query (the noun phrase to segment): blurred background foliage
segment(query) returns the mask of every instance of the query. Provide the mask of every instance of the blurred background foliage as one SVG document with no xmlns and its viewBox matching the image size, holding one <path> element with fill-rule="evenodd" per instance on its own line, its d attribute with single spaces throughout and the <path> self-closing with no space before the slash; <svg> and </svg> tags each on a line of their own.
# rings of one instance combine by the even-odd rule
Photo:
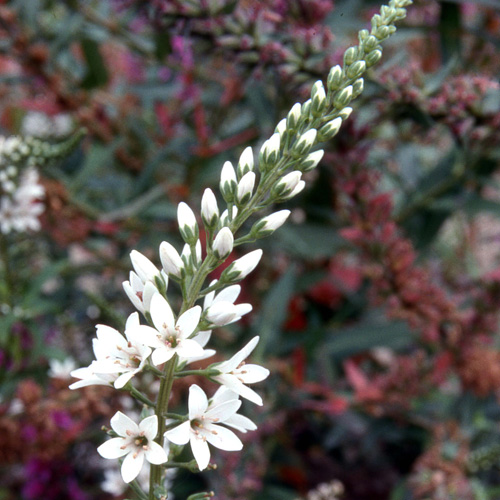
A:
<svg viewBox="0 0 500 500">
<path fill-rule="evenodd" d="M 243 284 L 242 300 L 253 303 L 254 312 L 238 326 L 217 330 L 214 339 L 221 359 L 256 334 L 262 337 L 254 358 L 271 369 L 272 377 L 260 387 L 266 402 L 264 408 L 244 408 L 259 427 L 240 454 L 216 455 L 219 470 L 195 476 L 178 473 L 171 489 L 179 500 L 202 488 L 213 489 L 220 500 L 319 498 L 311 491 L 323 482 L 341 481 L 344 500 L 494 500 L 500 498 L 500 341 L 498 325 L 500 298 L 500 177 L 500 6 L 496 0 L 417 0 L 385 49 L 382 62 L 369 72 L 352 116 L 330 145 L 320 166 L 308 175 L 306 191 L 287 205 L 292 211 L 289 223 L 260 245 L 265 249 L 261 265 Z M 293 104 L 306 98 L 312 84 L 328 74 L 380 4 L 370 0 L 65 0 L 0 1 L 0 122 L 3 135 L 28 134 L 59 142 L 56 117 L 66 116 L 74 128 L 86 127 L 87 137 L 65 161 L 42 168 L 45 210 L 40 233 L 10 235 L 3 252 L 12 273 L 9 285 L 4 266 L 0 289 L 3 304 L 0 319 L 0 499 L 76 500 L 126 498 L 101 489 L 105 469 L 94 450 L 112 413 L 128 403 L 107 388 L 90 388 L 77 395 L 67 390 L 68 381 L 49 372 L 49 361 L 74 359 L 78 367 L 89 363 L 96 322 L 121 328 L 131 309 L 120 284 L 128 278 L 129 252 L 135 248 L 157 262 L 156 248 L 165 239 L 178 246 L 176 210 L 180 200 L 198 207 L 204 187 L 217 187 L 222 162 L 236 159 L 247 144 L 258 148 Z"/>
</svg>

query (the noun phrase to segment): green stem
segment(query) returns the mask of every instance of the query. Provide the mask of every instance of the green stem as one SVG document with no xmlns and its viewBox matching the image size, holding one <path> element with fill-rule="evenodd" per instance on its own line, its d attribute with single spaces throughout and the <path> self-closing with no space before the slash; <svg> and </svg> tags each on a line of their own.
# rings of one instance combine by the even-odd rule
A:
<svg viewBox="0 0 500 500">
<path fill-rule="evenodd" d="M 131 389 L 125 389 L 130 391 L 130 394 L 136 399 L 150 407 L 155 408 L 156 404 L 150 400 L 143 394 L 134 387 L 129 388 Z"/>
<path fill-rule="evenodd" d="M 14 283 L 10 263 L 7 240 L 6 236 L 0 233 L 0 256 L 4 270 L 5 286 L 5 295 L 3 298 L 4 302 L 12 308 L 14 304 L 13 296 L 14 290 Z"/>
<path fill-rule="evenodd" d="M 156 407 L 156 413 L 158 420 L 158 433 L 157 442 L 163 447 L 165 428 L 165 419 L 164 415 L 168 413 L 168 406 L 174 378 L 174 374 L 178 356 L 175 354 L 164 366 L 163 372 L 165 377 L 161 381 Z M 155 500 L 154 491 L 156 486 L 161 484 L 162 472 L 162 467 L 158 465 L 151 465 L 149 500 Z"/>
<path fill-rule="evenodd" d="M 176 378 L 188 376 L 193 375 L 199 375 L 207 377 L 218 375 L 221 373 L 217 370 L 213 369 L 206 369 L 204 370 L 187 370 L 175 373 L 174 376 Z"/>
</svg>

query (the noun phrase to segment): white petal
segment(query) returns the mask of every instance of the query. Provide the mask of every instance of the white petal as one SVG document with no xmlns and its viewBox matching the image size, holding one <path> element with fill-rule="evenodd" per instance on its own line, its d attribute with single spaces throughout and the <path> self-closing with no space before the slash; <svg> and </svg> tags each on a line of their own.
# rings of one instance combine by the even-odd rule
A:
<svg viewBox="0 0 500 500">
<path fill-rule="evenodd" d="M 137 309 L 142 313 L 144 313 L 144 309 L 142 301 L 140 299 L 137 294 L 133 289 L 129 281 L 124 281 L 122 284 L 124 290 L 130 300 L 136 309 Z"/>
<path fill-rule="evenodd" d="M 203 470 L 208 466 L 210 459 L 210 451 L 207 442 L 198 437 L 194 434 L 192 434 L 190 440 L 191 448 L 195 459 L 201 472 Z"/>
<path fill-rule="evenodd" d="M 143 450 L 141 450 L 136 452 L 132 452 L 127 455 L 122 464 L 121 471 L 122 477 L 125 482 L 129 483 L 135 479 L 139 474 L 142 468 L 144 461 L 144 457 L 145 455 Z"/>
<path fill-rule="evenodd" d="M 204 435 L 206 436 L 207 441 L 217 448 L 227 451 L 237 451 L 242 449 L 243 445 L 241 441 L 234 433 L 234 432 L 222 426 L 213 424 L 207 427 L 207 431 Z M 216 435 L 214 432 L 211 431 L 216 431 Z"/>
<path fill-rule="evenodd" d="M 139 434 L 139 426 L 127 416 L 121 412 L 119 410 L 111 419 L 110 423 L 113 430 L 119 435 L 124 437 L 128 436 L 127 430 L 128 431 L 135 435 Z"/>
<path fill-rule="evenodd" d="M 175 324 L 175 319 L 172 310 L 170 306 L 163 296 L 158 293 L 153 296 L 151 300 L 150 308 L 150 312 L 153 323 L 156 328 L 161 332 L 164 330 L 164 325 L 173 328 Z"/>
<path fill-rule="evenodd" d="M 238 394 L 233 391 L 222 385 L 218 389 L 212 398 L 209 407 L 213 407 L 218 405 L 227 401 L 232 401 L 230 400 L 238 399 Z"/>
<path fill-rule="evenodd" d="M 191 359 L 189 358 L 204 356 L 205 353 L 203 349 L 195 340 L 189 339 L 184 339 L 178 346 L 172 349 L 173 352 L 177 352 L 180 357 Z"/>
<path fill-rule="evenodd" d="M 98 453 L 105 459 L 115 459 L 123 456 L 130 452 L 131 448 L 127 446 L 128 447 L 123 448 L 126 443 L 125 439 L 120 437 L 116 437 L 111 439 L 100 445 L 97 449 Z"/>
<path fill-rule="evenodd" d="M 188 338 L 191 334 L 196 328 L 198 326 L 202 310 L 200 306 L 194 306 L 182 314 L 177 321 L 176 325 L 181 331 L 181 338 Z"/>
<path fill-rule="evenodd" d="M 229 418 L 237 412 L 240 407 L 242 403 L 239 399 L 234 399 L 222 403 L 217 405 L 206 411 L 205 416 L 211 419 L 219 419 L 220 422 L 224 422 L 228 418 Z"/>
<path fill-rule="evenodd" d="M 200 417 L 204 414 L 207 409 L 208 405 L 208 401 L 205 393 L 198 385 L 194 384 L 189 387 L 189 397 L 188 401 L 189 411 L 189 419 L 192 420 Z"/>
<path fill-rule="evenodd" d="M 236 284 L 228 287 L 219 292 L 215 298 L 213 302 L 225 301 L 229 302 L 234 303 L 238 297 L 241 291 L 241 286 Z"/>
<path fill-rule="evenodd" d="M 137 312 L 133 312 L 135 313 L 130 314 L 126 321 L 125 330 L 125 331 L 134 327 L 136 327 L 140 325 L 139 316 Z"/>
<path fill-rule="evenodd" d="M 156 348 L 151 357 L 152 361 L 155 366 L 158 366 L 166 362 L 171 359 L 174 355 L 175 354 L 175 350 L 167 347 L 165 346 L 166 347 Z"/>
<path fill-rule="evenodd" d="M 241 396 L 251 401 L 260 406 L 264 405 L 263 404 L 262 398 L 254 391 L 245 385 L 237 379 L 234 375 L 223 374 L 218 376 L 213 377 L 213 381 L 214 380 L 224 385 Z"/>
<path fill-rule="evenodd" d="M 256 430 L 257 428 L 254 422 L 245 416 L 239 414 L 235 414 L 228 419 L 224 421 L 224 425 L 232 427 L 241 432 L 245 433 L 249 430 Z"/>
<path fill-rule="evenodd" d="M 118 377 L 114 384 L 115 389 L 120 389 L 124 387 L 133 377 L 135 375 L 135 371 L 133 372 L 124 373 Z"/>
<path fill-rule="evenodd" d="M 210 339 L 212 332 L 211 330 L 207 330 L 203 331 L 199 331 L 193 339 L 194 340 L 202 347 L 205 347 L 208 342 Z"/>
<path fill-rule="evenodd" d="M 140 422 L 139 427 L 140 431 L 144 432 L 144 436 L 148 441 L 152 441 L 155 439 L 158 432 L 158 420 L 156 415 L 152 415 L 144 419 Z"/>
<path fill-rule="evenodd" d="M 211 357 L 215 355 L 216 351 L 212 349 L 205 349 L 202 355 L 198 356 L 190 356 L 187 358 L 182 358 L 181 356 L 181 362 L 185 362 L 184 361 L 188 364 L 198 361 L 200 361 Z"/>
<path fill-rule="evenodd" d="M 245 360 L 254 349 L 259 341 L 259 336 L 256 336 L 231 358 L 216 367 L 224 373 L 229 372 L 237 368 L 243 360 Z"/>
<path fill-rule="evenodd" d="M 259 365 L 251 364 L 247 364 L 239 371 L 238 376 L 244 384 L 250 384 L 259 382 L 265 379 L 269 376 L 270 372 L 269 370 Z"/>
<path fill-rule="evenodd" d="M 180 445 L 185 445 L 189 441 L 191 430 L 191 425 L 189 421 L 187 421 L 174 428 L 166 432 L 164 435 L 168 440 L 175 444 Z"/>
<path fill-rule="evenodd" d="M 145 452 L 146 460 L 151 463 L 157 465 L 168 461 L 168 457 L 164 449 L 156 442 L 153 441 L 148 443 L 148 448 Z"/>
</svg>

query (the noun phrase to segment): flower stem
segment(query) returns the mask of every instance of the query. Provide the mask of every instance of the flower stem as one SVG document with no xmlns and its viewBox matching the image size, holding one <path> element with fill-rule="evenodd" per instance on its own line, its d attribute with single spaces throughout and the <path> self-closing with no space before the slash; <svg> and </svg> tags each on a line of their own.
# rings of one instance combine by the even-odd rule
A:
<svg viewBox="0 0 500 500">
<path fill-rule="evenodd" d="M 161 380 L 159 393 L 156 405 L 156 413 L 158 420 L 158 433 L 157 442 L 163 447 L 165 428 L 165 420 L 164 416 L 168 411 L 168 406 L 174 378 L 174 374 L 178 356 L 176 354 L 164 365 L 163 372 L 165 377 Z M 149 500 L 155 500 L 154 492 L 157 486 L 161 486 L 162 472 L 162 467 L 158 465 L 151 465 Z"/>
<path fill-rule="evenodd" d="M 14 286 L 13 275 L 12 275 L 9 257 L 7 239 L 5 235 L 0 234 L 0 256 L 4 270 L 5 294 L 3 298 L 4 302 L 13 308 L 13 298 Z"/>
</svg>

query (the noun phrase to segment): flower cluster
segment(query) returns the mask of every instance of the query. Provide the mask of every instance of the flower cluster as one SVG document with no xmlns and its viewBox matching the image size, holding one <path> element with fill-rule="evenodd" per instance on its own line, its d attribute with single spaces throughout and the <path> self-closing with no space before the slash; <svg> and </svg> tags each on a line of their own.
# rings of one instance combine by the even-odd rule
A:
<svg viewBox="0 0 500 500">
<path fill-rule="evenodd" d="M 256 429 L 255 423 L 237 412 L 242 404 L 240 396 L 258 405 L 263 405 L 262 397 L 248 386 L 268 378 L 269 370 L 259 365 L 244 363 L 260 339 L 256 336 L 228 360 L 214 363 L 201 370 L 186 370 L 187 364 L 211 357 L 216 352 L 205 348 L 214 329 L 237 321 L 252 309 L 251 304 L 235 304 L 240 291 L 238 283 L 249 275 L 258 265 L 263 253 L 259 248 L 234 260 L 220 274 L 219 278 L 203 288 L 209 275 L 225 261 L 236 246 L 268 236 L 285 223 L 291 211 L 281 210 L 260 218 L 243 235 L 236 234 L 246 229 L 245 223 L 253 215 L 276 204 L 289 200 L 305 189 L 303 174 L 314 169 L 322 159 L 324 151 L 312 148 L 336 135 L 353 108 L 348 106 L 364 89 L 363 73 L 381 58 L 380 43 L 395 31 L 394 23 L 405 16 L 410 0 L 392 0 L 372 20 L 372 31 L 362 30 L 359 35 L 359 45 L 348 49 L 345 54 L 343 67 L 337 65 L 331 69 L 325 86 L 321 81 L 315 82 L 307 102 L 295 104 L 284 119 L 279 122 L 272 136 L 264 142 L 256 159 L 251 148 L 245 148 L 235 166 L 229 160 L 222 166 L 219 187 L 221 201 L 210 188 L 202 196 L 200 219 L 185 202 L 179 203 L 177 211 L 178 228 L 185 245 L 180 253 L 171 243 L 163 241 L 158 249 L 161 268 L 135 249 L 130 255 L 133 269 L 123 288 L 138 312 L 129 316 L 123 334 L 107 325 L 98 325 L 93 345 L 95 359 L 89 366 L 72 371 L 72 375 L 80 380 L 71 385 L 73 389 L 89 385 L 106 385 L 129 392 L 146 406 L 144 418 L 138 424 L 122 413 L 117 413 L 111 421 L 110 440 L 97 449 L 104 458 L 124 458 L 121 466 L 122 480 L 140 490 L 135 482 L 146 460 L 151 464 L 150 491 L 163 492 L 164 470 L 180 463 L 168 461 L 179 452 L 173 445 L 166 454 L 165 447 L 169 443 L 182 447 L 189 443 L 197 470 L 205 470 L 211 461 L 209 444 L 225 451 L 242 450 L 243 444 L 233 431 L 245 432 Z M 196 383 L 189 387 L 187 415 L 168 412 L 170 396 L 175 379 L 198 374 L 222 387 L 210 398 Z M 146 371 L 155 374 L 160 380 L 156 401 L 151 401 L 133 385 L 133 378 Z M 180 288 L 183 300 L 179 310 L 175 311 L 168 298 L 172 282 Z M 139 312 L 147 323 L 141 324 Z M 203 306 L 196 303 L 204 297 Z M 222 199 L 225 207 L 220 211 Z"/>
<path fill-rule="evenodd" d="M 0 233 L 7 234 L 13 232 L 24 232 L 30 230 L 40 230 L 40 223 L 38 219 L 44 208 L 40 200 L 44 195 L 44 188 L 39 182 L 37 167 L 43 166 L 48 162 L 65 156 L 77 143 L 81 136 L 77 134 L 61 144 L 53 145 L 32 137 L 23 138 L 18 136 L 0 137 Z"/>
</svg>

